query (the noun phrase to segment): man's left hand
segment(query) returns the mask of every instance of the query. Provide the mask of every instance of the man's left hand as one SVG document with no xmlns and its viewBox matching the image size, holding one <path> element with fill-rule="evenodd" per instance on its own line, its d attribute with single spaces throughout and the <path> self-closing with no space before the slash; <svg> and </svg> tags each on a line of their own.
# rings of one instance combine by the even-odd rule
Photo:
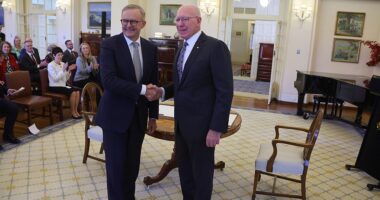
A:
<svg viewBox="0 0 380 200">
<path fill-rule="evenodd" d="M 148 130 L 150 134 L 153 134 L 156 130 L 157 128 L 156 119 L 149 119 L 148 124 Z"/>
<path fill-rule="evenodd" d="M 219 145 L 220 139 L 220 137 L 222 133 L 220 132 L 215 131 L 210 129 L 208 132 L 206 139 L 206 146 L 209 147 L 215 147 L 218 143 Z"/>
</svg>

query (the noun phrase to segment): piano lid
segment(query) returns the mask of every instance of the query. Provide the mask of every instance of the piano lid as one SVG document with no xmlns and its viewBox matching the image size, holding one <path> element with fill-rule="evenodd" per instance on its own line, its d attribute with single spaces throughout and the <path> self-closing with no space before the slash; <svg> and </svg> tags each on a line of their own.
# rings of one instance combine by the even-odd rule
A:
<svg viewBox="0 0 380 200">
<path fill-rule="evenodd" d="M 365 82 L 371 79 L 370 77 L 358 75 L 341 74 L 331 73 L 320 72 L 308 71 L 297 71 L 298 72 L 306 75 L 315 76 L 325 77 L 341 81 L 361 87 L 367 88 Z"/>
</svg>

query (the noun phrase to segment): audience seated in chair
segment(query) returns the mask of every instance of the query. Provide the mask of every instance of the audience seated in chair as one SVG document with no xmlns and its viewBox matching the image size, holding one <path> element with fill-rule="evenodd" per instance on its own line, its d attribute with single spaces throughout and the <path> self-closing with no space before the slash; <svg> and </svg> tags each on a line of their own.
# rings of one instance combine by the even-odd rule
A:
<svg viewBox="0 0 380 200">
<path fill-rule="evenodd" d="M 69 97 L 63 94 L 50 92 L 48 91 L 49 83 L 48 76 L 48 72 L 46 68 L 44 69 L 39 70 L 40 73 L 41 87 L 42 96 L 46 96 L 51 98 L 56 102 L 57 110 L 56 112 L 60 115 L 59 116 L 60 121 L 63 121 L 63 104 L 65 100 L 69 100 Z"/>
<path fill-rule="evenodd" d="M 15 56 L 16 54 L 16 59 L 19 60 L 20 58 L 20 53 L 22 49 L 21 42 L 21 41 L 20 37 L 16 35 L 14 38 L 14 43 L 13 47 L 11 51 Z"/>
<path fill-rule="evenodd" d="M 14 137 L 13 132 L 14 125 L 17 118 L 18 112 L 18 106 L 7 99 L 7 95 L 11 95 L 17 90 L 13 89 L 8 89 L 6 85 L 5 86 L 5 82 L 0 80 L 0 115 L 1 117 L 5 116 L 4 130 L 3 133 L 3 140 L 14 144 L 17 144 L 21 142 L 20 140 Z M 4 58 L 1 52 L 0 53 L 0 64 Z M 0 146 L 0 150 L 2 150 L 3 149 L 1 145 Z"/>
<path fill-rule="evenodd" d="M 78 88 L 72 87 L 67 86 L 66 83 L 71 74 L 74 69 L 75 71 L 75 65 L 69 65 L 62 62 L 63 50 L 59 47 L 55 47 L 52 51 L 53 56 L 55 60 L 48 64 L 48 70 L 49 86 L 48 91 L 50 92 L 63 94 L 69 97 L 70 101 L 70 107 L 73 120 L 74 119 L 78 119 L 82 118 L 78 111 L 78 107 L 80 99 L 80 91 Z"/>
<path fill-rule="evenodd" d="M 46 107 L 47 109 L 48 107 L 49 113 L 50 124 L 53 124 L 52 112 L 51 108 L 52 104 L 52 98 L 47 97 L 32 95 L 31 87 L 31 83 L 29 73 L 25 71 L 17 71 L 6 74 L 6 82 L 8 87 L 18 89 L 23 87 L 25 89 L 8 97 L 12 102 L 17 104 L 22 110 L 27 112 L 27 120 L 26 125 L 32 125 L 32 111 L 39 109 L 43 109 L 44 112 Z M 33 116 L 44 116 L 45 112 L 41 113 L 43 114 L 33 113 Z"/>
<path fill-rule="evenodd" d="M 80 88 L 83 88 L 85 84 L 89 83 L 87 82 L 95 81 L 93 77 L 95 77 L 98 72 L 99 74 L 99 65 L 96 60 L 96 59 L 91 53 L 91 48 L 89 44 L 85 42 L 80 45 L 80 53 L 79 57 L 77 57 L 76 61 L 76 65 L 77 67 L 73 82 L 73 85 Z"/>
<path fill-rule="evenodd" d="M 17 60 L 14 55 L 10 52 L 12 47 L 10 43 L 6 41 L 5 41 L 1 43 L 0 46 L 3 56 L 2 62 L 0 62 L 0 81 L 5 81 L 5 74 L 8 73 L 18 70 L 19 70 L 19 67 L 17 63 Z"/>
<path fill-rule="evenodd" d="M 103 152 L 103 133 L 102 128 L 95 124 L 95 118 L 97 110 L 98 103 L 100 99 L 103 94 L 103 90 L 94 82 L 90 82 L 85 85 L 82 91 L 81 97 L 82 113 L 85 119 L 85 148 L 83 158 L 83 163 L 87 163 L 87 158 L 91 158 L 100 161 L 104 162 L 104 160 L 94 156 L 90 155 L 89 156 L 90 141 L 95 140 L 102 143 L 99 154 Z"/>
<path fill-rule="evenodd" d="M 39 69 L 41 61 L 39 53 L 37 49 L 33 47 L 33 41 L 29 38 L 27 38 L 24 43 L 24 49 L 21 50 L 20 54 L 20 58 L 19 62 L 21 71 L 22 70 L 29 71 L 30 77 L 32 83 L 33 89 L 33 94 L 41 94 L 39 90 L 40 86 L 38 85 L 40 84 Z"/>
<path fill-rule="evenodd" d="M 271 144 L 261 144 L 260 149 L 255 164 L 255 171 L 252 200 L 256 198 L 256 194 L 306 199 L 306 177 L 310 161 L 311 154 L 318 136 L 324 113 L 324 109 L 320 109 L 318 112 L 309 129 L 302 128 L 298 127 L 282 126 L 279 125 L 275 126 L 275 139 L 273 139 Z M 299 183 L 301 184 L 301 195 L 292 194 L 276 193 L 274 189 L 276 178 L 279 178 Z M 306 138 L 305 142 L 300 142 L 285 140 L 284 141 L 283 136 L 280 137 L 280 130 L 284 129 L 287 129 L 305 132 Z M 272 192 L 261 191 L 257 191 L 257 186 L 262 174 L 275 177 Z M 299 175 L 301 179 L 296 179 L 284 175 Z M 285 134 L 285 132 L 281 131 L 281 135 Z"/>
</svg>

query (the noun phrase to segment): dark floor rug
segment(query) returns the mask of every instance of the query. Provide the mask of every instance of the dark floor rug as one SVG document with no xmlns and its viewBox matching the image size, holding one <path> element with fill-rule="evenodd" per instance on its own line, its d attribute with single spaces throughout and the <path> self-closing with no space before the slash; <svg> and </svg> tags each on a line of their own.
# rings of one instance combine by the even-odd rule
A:
<svg viewBox="0 0 380 200">
<path fill-rule="evenodd" d="M 264 82 L 248 80 L 234 80 L 234 91 L 245 92 L 251 93 L 255 93 L 267 95 L 269 94 L 269 82 Z"/>
</svg>

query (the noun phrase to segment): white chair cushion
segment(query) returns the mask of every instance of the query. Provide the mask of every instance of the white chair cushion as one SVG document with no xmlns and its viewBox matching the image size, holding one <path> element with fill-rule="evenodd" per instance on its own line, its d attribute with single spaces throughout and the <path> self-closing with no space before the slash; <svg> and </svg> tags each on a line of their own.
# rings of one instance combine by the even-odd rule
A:
<svg viewBox="0 0 380 200">
<path fill-rule="evenodd" d="M 298 175 L 302 175 L 304 167 L 303 152 L 304 148 L 291 146 L 284 144 L 277 144 L 277 155 L 273 167 L 273 173 L 293 174 Z M 268 161 L 273 152 L 272 144 L 261 144 L 259 152 L 255 162 L 255 170 L 266 171 L 267 160 Z"/>
<path fill-rule="evenodd" d="M 93 140 L 100 141 L 98 142 L 103 142 L 103 132 L 101 127 L 97 126 L 94 126 L 90 127 L 87 133 L 88 137 L 89 138 Z"/>
</svg>

